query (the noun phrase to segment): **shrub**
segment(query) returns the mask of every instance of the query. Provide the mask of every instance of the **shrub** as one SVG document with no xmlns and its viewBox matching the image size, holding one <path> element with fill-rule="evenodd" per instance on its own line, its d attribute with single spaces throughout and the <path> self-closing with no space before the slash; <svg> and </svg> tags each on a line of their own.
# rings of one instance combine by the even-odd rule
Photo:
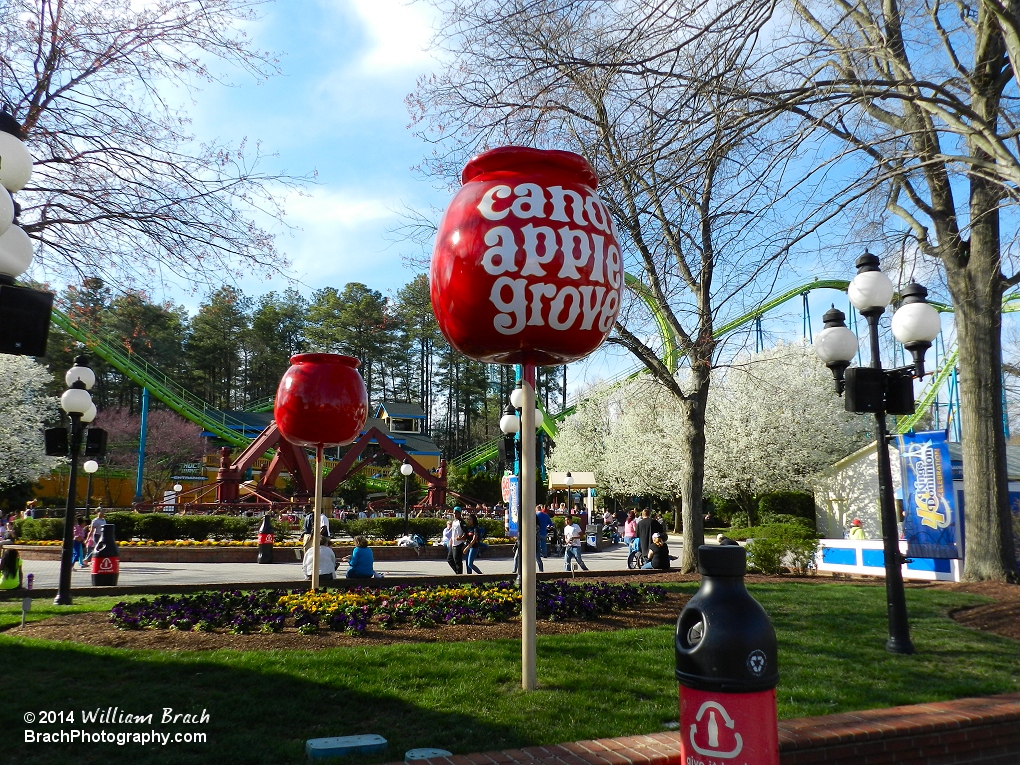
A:
<svg viewBox="0 0 1020 765">
<path fill-rule="evenodd" d="M 777 575 L 783 571 L 782 563 L 784 551 L 782 541 L 773 538 L 763 537 L 756 538 L 747 544 L 745 548 L 747 555 L 747 562 L 749 570 L 766 575 Z"/>
<path fill-rule="evenodd" d="M 772 524 L 740 530 L 740 539 L 752 538 L 746 546 L 749 568 L 758 572 L 771 575 L 780 573 L 787 567 L 802 572 L 814 567 L 818 544 L 816 536 L 802 524 L 796 523 Z"/>
<path fill-rule="evenodd" d="M 749 517 L 747 513 L 743 511 L 735 511 L 730 514 L 730 520 L 731 532 L 733 529 L 747 527 L 749 524 Z M 728 535 L 732 537 L 732 532 Z"/>
<path fill-rule="evenodd" d="M 742 525 L 747 525 L 746 513 L 741 511 L 739 505 L 735 499 L 712 495 L 705 498 L 706 504 L 711 506 L 711 512 L 723 525 L 732 524 L 732 520 L 735 514 L 742 513 L 744 517 Z M 706 511 L 710 508 L 706 507 Z"/>
<path fill-rule="evenodd" d="M 815 532 L 815 525 L 814 521 L 798 516 L 782 514 L 762 514 L 760 521 L 760 525 L 793 525 L 804 529 L 813 535 Z"/>
<path fill-rule="evenodd" d="M 136 524 L 144 515 L 131 511 L 133 512 L 110 512 L 104 514 L 104 518 L 107 522 L 115 525 L 115 533 L 116 539 L 122 541 L 131 539 L 139 535 L 136 529 Z"/>
<path fill-rule="evenodd" d="M 142 514 L 135 524 L 135 535 L 143 539 L 150 539 L 156 541 L 165 541 L 179 538 L 178 531 L 181 525 L 176 522 L 176 517 L 154 513 Z M 131 537 L 122 536 L 118 527 L 118 539 L 127 539 Z"/>
<path fill-rule="evenodd" d="M 758 504 L 758 509 L 761 522 L 766 522 L 766 518 L 782 515 L 795 516 L 809 521 L 814 529 L 816 515 L 814 499 L 812 494 L 801 492 L 773 492 L 760 496 Z"/>
<path fill-rule="evenodd" d="M 36 519 L 29 518 L 14 520 L 15 538 L 34 541 L 63 539 L 63 519 L 48 518 Z"/>
</svg>

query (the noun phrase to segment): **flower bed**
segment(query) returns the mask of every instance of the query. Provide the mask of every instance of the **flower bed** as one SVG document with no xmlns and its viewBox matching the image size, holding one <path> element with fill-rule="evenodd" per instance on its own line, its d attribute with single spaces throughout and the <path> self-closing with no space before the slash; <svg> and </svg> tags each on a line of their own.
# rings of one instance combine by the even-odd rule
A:
<svg viewBox="0 0 1020 765">
<path fill-rule="evenodd" d="M 312 634 L 322 629 L 363 635 L 371 622 L 384 629 L 506 621 L 520 614 L 520 594 L 509 581 L 489 584 L 402 586 L 387 588 L 358 588 L 348 591 L 292 591 L 272 590 L 217 592 L 175 596 L 166 595 L 130 603 L 120 602 L 111 610 L 110 621 L 120 629 L 167 629 L 187 631 L 225 630 L 236 634 L 281 632 L 288 623 L 302 634 Z M 652 585 L 611 584 L 603 582 L 573 583 L 562 581 L 538 582 L 537 617 L 554 621 L 573 619 L 591 620 L 615 610 L 631 609 L 643 602 L 659 602 L 665 595 L 665 589 Z"/>
</svg>

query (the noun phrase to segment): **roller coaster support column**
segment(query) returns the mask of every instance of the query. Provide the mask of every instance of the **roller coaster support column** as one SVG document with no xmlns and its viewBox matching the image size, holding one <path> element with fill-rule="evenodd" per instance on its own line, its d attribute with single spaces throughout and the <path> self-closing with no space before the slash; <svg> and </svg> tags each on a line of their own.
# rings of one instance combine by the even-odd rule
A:
<svg viewBox="0 0 1020 765">
<path fill-rule="evenodd" d="M 147 432 L 147 424 L 149 401 L 149 391 L 147 387 L 142 388 L 140 432 L 137 465 L 136 488 L 133 503 L 137 504 L 143 502 L 143 481 L 145 461 L 145 456 Z"/>
<path fill-rule="evenodd" d="M 535 690 L 537 686 L 536 615 L 537 582 L 536 565 L 536 499 L 535 495 L 536 455 L 536 426 L 535 422 L 536 402 L 535 390 L 536 378 L 536 365 L 527 361 L 523 366 L 522 378 L 524 398 L 521 410 L 521 457 L 520 486 L 521 505 L 518 517 L 521 555 L 522 637 L 522 689 Z"/>
</svg>

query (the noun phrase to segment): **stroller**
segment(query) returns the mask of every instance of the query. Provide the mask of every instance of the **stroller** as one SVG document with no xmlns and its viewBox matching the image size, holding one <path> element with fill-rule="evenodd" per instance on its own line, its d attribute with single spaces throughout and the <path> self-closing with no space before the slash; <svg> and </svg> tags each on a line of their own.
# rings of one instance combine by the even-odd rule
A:
<svg viewBox="0 0 1020 765">
<path fill-rule="evenodd" d="M 630 546 L 630 551 L 628 555 L 627 563 L 628 569 L 640 569 L 644 562 L 642 558 L 640 546 L 640 539 L 635 537 Z"/>
<path fill-rule="evenodd" d="M 554 557 L 562 557 L 565 552 L 565 545 L 562 532 L 558 531 L 555 525 L 551 524 L 548 529 L 546 534 L 547 550 L 550 555 Z"/>
</svg>

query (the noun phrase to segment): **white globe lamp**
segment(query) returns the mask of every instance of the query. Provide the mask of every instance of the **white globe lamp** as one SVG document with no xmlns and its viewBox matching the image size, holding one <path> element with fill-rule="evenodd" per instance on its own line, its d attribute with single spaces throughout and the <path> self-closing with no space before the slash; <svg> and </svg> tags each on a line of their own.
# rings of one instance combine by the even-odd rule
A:
<svg viewBox="0 0 1020 765">
<path fill-rule="evenodd" d="M 22 275 L 29 267 L 33 259 L 34 253 L 31 239 L 20 226 L 10 225 L 0 237 L 0 275 L 16 278 Z M 0 196 L 5 192 L 0 191 Z"/>
<path fill-rule="evenodd" d="M 870 312 L 876 312 L 881 313 L 891 302 L 894 291 L 892 283 L 889 279 L 880 269 L 880 262 L 877 256 L 866 251 L 856 262 L 858 272 L 848 287 L 847 293 L 851 303 L 863 314 Z"/>
<path fill-rule="evenodd" d="M 914 357 L 915 375 L 921 379 L 924 375 L 924 355 L 941 330 L 941 320 L 938 312 L 926 300 L 928 292 L 924 286 L 911 281 L 901 292 L 903 304 L 893 315 L 891 326 L 894 335 Z"/>
<path fill-rule="evenodd" d="M 0 132 L 0 184 L 10 192 L 20 191 L 28 182 L 32 174 L 32 158 L 26 145 L 17 137 L 8 132 Z"/>
</svg>

